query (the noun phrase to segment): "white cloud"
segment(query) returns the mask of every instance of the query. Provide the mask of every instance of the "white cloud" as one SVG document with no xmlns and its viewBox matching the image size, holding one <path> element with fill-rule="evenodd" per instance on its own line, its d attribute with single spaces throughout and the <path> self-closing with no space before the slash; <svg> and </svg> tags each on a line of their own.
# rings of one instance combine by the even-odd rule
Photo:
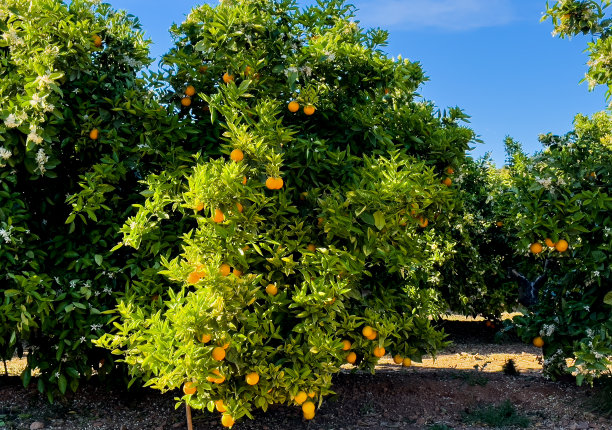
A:
<svg viewBox="0 0 612 430">
<path fill-rule="evenodd" d="M 380 27 L 384 29 L 417 30 L 425 27 L 442 29 L 452 31 L 462 31 L 485 27 L 491 27 L 505 25 L 517 18 L 516 13 L 511 0 L 356 0 L 352 2 L 358 9 L 357 16 L 363 27 Z"/>
</svg>

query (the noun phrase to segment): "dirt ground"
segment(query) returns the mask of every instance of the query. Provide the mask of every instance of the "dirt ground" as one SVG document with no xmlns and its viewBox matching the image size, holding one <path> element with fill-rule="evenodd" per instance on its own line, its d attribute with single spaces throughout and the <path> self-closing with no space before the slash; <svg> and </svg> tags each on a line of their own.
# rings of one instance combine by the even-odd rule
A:
<svg viewBox="0 0 612 430">
<path fill-rule="evenodd" d="M 493 344 L 495 330 L 487 327 L 482 321 L 464 320 L 448 322 L 446 329 L 455 343 L 434 360 L 428 359 L 409 368 L 395 365 L 389 356 L 382 359 L 375 375 L 353 371 L 349 366 L 335 377 L 334 389 L 337 394 L 325 399 L 313 421 L 303 421 L 300 407 L 274 406 L 267 413 L 257 412 L 254 421 L 243 419 L 234 426 L 235 430 L 319 429 L 323 430 L 378 429 L 432 429 L 437 430 L 490 428 L 483 424 L 470 423 L 466 417 L 480 407 L 509 401 L 520 415 L 529 419 L 528 429 L 612 429 L 612 418 L 599 415 L 592 407 L 596 397 L 596 389 L 577 387 L 572 382 L 551 382 L 542 377 L 540 349 L 510 339 Z M 24 389 L 16 376 L 10 378 L 0 377 L 0 430 L 37 428 L 71 430 L 167 430 L 187 428 L 184 408 L 175 409 L 174 393 L 161 395 L 154 391 L 143 391 L 129 393 L 109 391 L 99 386 L 89 385 L 65 401 L 50 405 L 32 388 Z M 194 430 L 221 429 L 219 414 L 194 412 Z M 510 377 L 502 372 L 502 367 L 511 357 L 520 375 Z M 9 364 L 12 373 L 18 372 L 23 363 L 15 360 Z"/>
</svg>

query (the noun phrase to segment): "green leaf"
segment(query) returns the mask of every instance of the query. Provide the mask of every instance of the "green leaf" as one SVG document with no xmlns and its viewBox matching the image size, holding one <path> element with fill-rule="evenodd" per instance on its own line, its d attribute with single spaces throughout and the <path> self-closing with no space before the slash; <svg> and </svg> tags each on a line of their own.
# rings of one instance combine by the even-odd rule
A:
<svg viewBox="0 0 612 430">
<path fill-rule="evenodd" d="M 611 291 L 607 293 L 604 298 L 604 302 L 609 305 L 612 305 L 612 291 Z"/>
<path fill-rule="evenodd" d="M 385 226 L 386 225 L 385 221 L 385 217 L 383 213 L 379 211 L 378 211 L 373 214 L 375 226 L 380 230 L 382 230 Z"/>
<path fill-rule="evenodd" d="M 61 374 L 58 380 L 58 387 L 61 393 L 64 394 L 65 394 L 67 387 L 67 380 L 65 376 L 66 375 Z"/>
<path fill-rule="evenodd" d="M 99 265 L 97 266 L 101 266 L 103 261 L 103 257 L 101 255 L 97 254 L 94 257 L 95 262 Z"/>
</svg>

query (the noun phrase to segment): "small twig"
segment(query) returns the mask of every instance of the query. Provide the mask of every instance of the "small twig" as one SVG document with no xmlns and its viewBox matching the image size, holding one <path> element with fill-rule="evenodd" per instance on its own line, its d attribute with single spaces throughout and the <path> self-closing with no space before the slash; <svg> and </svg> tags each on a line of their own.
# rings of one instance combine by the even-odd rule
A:
<svg viewBox="0 0 612 430">
<path fill-rule="evenodd" d="M 187 420 L 188 430 L 193 430 L 193 425 L 192 420 L 191 409 L 189 405 L 187 403 L 186 405 L 186 414 Z"/>
<path fill-rule="evenodd" d="M 6 360 L 4 358 L 3 361 L 5 372 L 5 376 L 9 376 Z"/>
</svg>

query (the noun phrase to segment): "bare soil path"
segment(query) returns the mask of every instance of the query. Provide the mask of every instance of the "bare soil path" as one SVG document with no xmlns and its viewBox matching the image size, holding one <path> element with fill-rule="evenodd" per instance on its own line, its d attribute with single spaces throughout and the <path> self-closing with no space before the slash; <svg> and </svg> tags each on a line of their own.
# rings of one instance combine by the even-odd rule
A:
<svg viewBox="0 0 612 430">
<path fill-rule="evenodd" d="M 326 398 L 313 421 L 303 421 L 299 407 L 275 406 L 266 413 L 257 413 L 254 421 L 242 420 L 233 427 L 237 430 L 261 430 L 302 429 L 312 430 L 415 429 L 448 430 L 492 428 L 473 420 L 474 412 L 487 405 L 498 405 L 507 400 L 518 416 L 528 420 L 527 428 L 568 430 L 577 429 L 612 430 L 612 419 L 591 410 L 598 391 L 587 387 L 576 387 L 572 382 L 550 382 L 541 375 L 540 349 L 511 340 L 492 344 L 494 332 L 481 321 L 448 322 L 447 329 L 455 343 L 434 360 L 428 359 L 409 368 L 394 365 L 390 357 L 383 357 L 375 375 L 351 371 L 350 367 L 336 376 L 334 386 L 337 395 Z M 186 429 L 184 408 L 175 409 L 175 394 L 161 395 L 154 391 L 143 390 L 127 393 L 110 391 L 100 386 L 89 385 L 64 401 L 50 406 L 33 388 L 24 389 L 16 376 L 11 378 L 0 377 L 0 430 L 30 429 L 32 425 L 37 428 L 71 430 L 161 430 Z M 194 430 L 221 429 L 219 415 L 194 412 Z M 511 357 L 520 373 L 517 377 L 502 373 L 502 367 Z M 13 361 L 10 368 L 16 371 L 22 363 Z"/>
</svg>

